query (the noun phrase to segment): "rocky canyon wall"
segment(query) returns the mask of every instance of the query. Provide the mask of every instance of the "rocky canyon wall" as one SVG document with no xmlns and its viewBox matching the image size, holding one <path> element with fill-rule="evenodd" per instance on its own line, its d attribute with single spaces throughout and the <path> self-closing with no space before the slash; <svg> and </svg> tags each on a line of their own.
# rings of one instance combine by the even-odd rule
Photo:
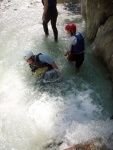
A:
<svg viewBox="0 0 113 150">
<path fill-rule="evenodd" d="M 92 47 L 93 51 L 96 56 L 101 58 L 104 61 L 108 68 L 110 72 L 110 76 L 113 81 L 113 0 L 80 0 L 81 4 L 81 11 L 84 18 L 86 22 L 86 35 L 89 40 L 92 41 Z"/>
</svg>

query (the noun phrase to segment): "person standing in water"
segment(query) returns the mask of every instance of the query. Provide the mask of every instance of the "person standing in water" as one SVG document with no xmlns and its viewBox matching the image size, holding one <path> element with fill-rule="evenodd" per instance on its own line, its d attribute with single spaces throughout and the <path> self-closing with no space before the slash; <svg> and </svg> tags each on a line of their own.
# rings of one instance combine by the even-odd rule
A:
<svg viewBox="0 0 113 150">
<path fill-rule="evenodd" d="M 68 57 L 66 58 L 70 61 L 74 61 L 75 62 L 76 72 L 79 73 L 80 69 L 80 67 L 82 64 L 84 60 L 84 51 L 85 49 L 84 38 L 82 34 L 78 32 L 77 34 L 76 31 L 76 25 L 74 24 L 69 24 L 65 26 L 65 29 L 67 32 L 71 37 L 69 39 L 69 44 L 68 42 L 69 46 L 68 44 L 69 48 L 68 46 L 69 50 L 63 55 L 66 56 Z"/>
<path fill-rule="evenodd" d="M 53 31 L 54 37 L 54 39 L 57 43 L 58 39 L 58 31 L 56 25 L 58 15 L 57 6 L 56 8 L 57 2 L 57 0 L 42 0 L 42 3 L 44 7 L 43 15 L 42 16 L 43 28 L 46 36 L 50 35 L 49 34 L 48 27 L 48 22 L 51 21 L 51 26 Z"/>
</svg>

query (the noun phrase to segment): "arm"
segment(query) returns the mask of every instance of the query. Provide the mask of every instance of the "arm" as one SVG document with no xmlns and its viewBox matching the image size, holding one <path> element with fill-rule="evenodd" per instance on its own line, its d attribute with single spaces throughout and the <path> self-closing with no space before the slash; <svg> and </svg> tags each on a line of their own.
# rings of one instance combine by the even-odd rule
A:
<svg viewBox="0 0 113 150">
<path fill-rule="evenodd" d="M 57 65 L 56 65 L 54 61 L 51 65 L 53 68 L 54 69 L 58 69 Z"/>
<path fill-rule="evenodd" d="M 58 68 L 55 62 L 54 61 L 51 65 L 53 68 L 57 73 L 60 78 L 61 74 L 57 69 L 58 69 Z"/>
<path fill-rule="evenodd" d="M 45 16 L 47 12 L 48 8 L 48 0 L 43 0 L 44 5 L 44 9 L 42 17 L 42 21 L 45 21 Z"/>
<path fill-rule="evenodd" d="M 57 69 L 58 69 L 58 68 L 56 64 L 52 58 L 46 55 L 42 54 L 43 55 L 39 55 L 39 60 L 43 62 L 45 62 L 51 65 L 52 67 L 57 73 L 60 78 L 61 74 Z"/>
<path fill-rule="evenodd" d="M 69 49 L 65 54 L 64 52 L 64 56 L 66 56 L 70 55 L 72 46 L 74 44 L 76 44 L 77 40 L 75 36 L 71 36 L 68 40 L 68 41 L 67 45 L 68 44 L 67 48 Z"/>
</svg>

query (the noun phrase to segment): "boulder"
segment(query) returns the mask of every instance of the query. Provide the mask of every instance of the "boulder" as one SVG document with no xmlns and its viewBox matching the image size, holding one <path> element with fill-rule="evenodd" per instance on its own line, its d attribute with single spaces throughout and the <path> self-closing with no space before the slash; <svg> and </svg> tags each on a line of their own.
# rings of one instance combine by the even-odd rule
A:
<svg viewBox="0 0 113 150">
<path fill-rule="evenodd" d="M 77 144 L 71 147 L 64 149 L 65 150 L 109 150 L 106 145 L 102 144 L 102 143 L 101 139 L 96 138 L 98 139 L 94 139 L 90 141 L 88 141 L 83 144 L 81 143 L 82 144 Z"/>
</svg>

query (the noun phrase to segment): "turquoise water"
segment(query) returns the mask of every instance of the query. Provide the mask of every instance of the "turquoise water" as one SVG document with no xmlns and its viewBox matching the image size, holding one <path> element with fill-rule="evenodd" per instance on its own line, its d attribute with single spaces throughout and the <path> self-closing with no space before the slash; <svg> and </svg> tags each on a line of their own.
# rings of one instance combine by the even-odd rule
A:
<svg viewBox="0 0 113 150">
<path fill-rule="evenodd" d="M 42 27 L 41 17 L 43 8 L 41 2 L 30 4 L 31 0 L 26 0 L 23 2 L 14 0 L 14 1 L 9 3 L 6 10 L 2 2 L 1 18 L 0 33 L 1 38 L 0 41 L 1 52 L 0 50 L 0 71 L 1 75 L 0 82 L 0 119 L 1 117 L 0 128 L 1 132 L 0 137 L 0 149 L 5 150 L 39 150 L 44 149 L 43 146 L 49 141 L 54 139 L 60 141 L 64 141 L 62 146 L 56 149 L 64 150 L 64 147 L 81 142 L 87 141 L 89 139 L 102 136 L 105 143 L 112 147 L 112 143 L 106 141 L 112 133 L 113 122 L 107 119 L 113 114 L 112 87 L 111 81 L 107 78 L 108 70 L 103 66 L 102 62 L 93 56 L 91 48 L 91 44 L 86 41 L 86 45 L 85 60 L 81 68 L 80 75 L 76 75 L 74 64 L 67 62 L 66 58 L 63 56 L 66 50 L 67 35 L 64 29 L 66 23 L 73 22 L 77 23 L 77 30 L 84 33 L 85 29 L 85 23 L 81 15 L 74 15 L 67 10 L 65 10 L 62 4 L 58 4 L 59 17 L 58 18 L 57 25 L 59 33 L 59 42 L 55 43 L 53 39 L 53 32 L 49 23 L 50 37 L 45 38 Z M 45 82 L 42 84 L 36 77 L 31 74 L 29 67 L 23 59 L 24 52 L 29 49 L 36 53 L 43 53 L 47 54 L 53 58 L 58 66 L 62 74 L 62 79 L 55 82 Z"/>
</svg>

